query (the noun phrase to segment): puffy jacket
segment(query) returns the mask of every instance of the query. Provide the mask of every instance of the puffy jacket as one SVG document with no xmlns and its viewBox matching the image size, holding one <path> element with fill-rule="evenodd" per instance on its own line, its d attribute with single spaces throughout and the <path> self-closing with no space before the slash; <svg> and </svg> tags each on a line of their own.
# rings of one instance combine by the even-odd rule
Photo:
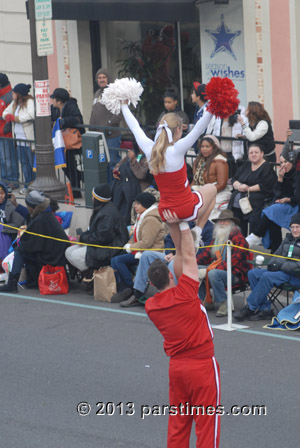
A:
<svg viewBox="0 0 300 448">
<path fill-rule="evenodd" d="M 300 277 L 300 238 L 294 238 L 291 233 L 288 233 L 283 241 L 275 253 L 275 255 L 280 255 L 286 257 L 288 257 L 289 249 L 292 244 L 294 246 L 291 256 L 289 258 L 294 258 L 299 259 L 299 261 L 289 260 L 288 259 L 272 257 L 268 264 L 268 269 L 271 271 L 282 271 L 293 276 Z"/>
<path fill-rule="evenodd" d="M 18 114 L 19 123 L 21 123 L 27 140 L 31 141 L 35 141 L 34 126 L 35 113 L 34 104 L 34 99 L 29 98 L 25 106 L 19 109 L 19 116 Z M 7 114 L 15 115 L 15 113 L 17 106 L 16 102 L 12 101 L 3 113 L 3 118 L 5 118 Z M 14 122 L 13 124 L 13 133 L 14 131 Z"/>
</svg>

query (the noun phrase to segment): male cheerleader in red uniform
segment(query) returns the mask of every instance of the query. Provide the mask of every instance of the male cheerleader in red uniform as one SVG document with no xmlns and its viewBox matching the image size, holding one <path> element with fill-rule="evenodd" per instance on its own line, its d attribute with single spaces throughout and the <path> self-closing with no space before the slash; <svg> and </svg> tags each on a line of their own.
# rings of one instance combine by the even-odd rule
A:
<svg viewBox="0 0 300 448">
<path fill-rule="evenodd" d="M 174 271 L 178 281 L 177 287 L 172 274 L 164 263 L 159 260 L 154 261 L 149 268 L 148 275 L 150 281 L 159 291 L 155 296 L 147 300 L 145 308 L 148 315 L 164 338 L 164 350 L 170 358 L 169 373 L 169 394 L 170 406 L 174 406 L 169 416 L 168 433 L 168 448 L 188 448 L 192 423 L 194 419 L 197 439 L 196 448 L 218 448 L 220 435 L 220 416 L 210 410 L 215 409 L 220 405 L 220 390 L 219 367 L 214 355 L 213 333 L 205 310 L 198 297 L 198 270 L 195 255 L 194 244 L 190 229 L 186 222 L 181 222 L 179 226 L 180 236 L 175 240 L 176 254 L 174 265 Z M 177 216 L 166 209 L 164 213 L 165 220 L 175 226 L 178 221 Z"/>
</svg>

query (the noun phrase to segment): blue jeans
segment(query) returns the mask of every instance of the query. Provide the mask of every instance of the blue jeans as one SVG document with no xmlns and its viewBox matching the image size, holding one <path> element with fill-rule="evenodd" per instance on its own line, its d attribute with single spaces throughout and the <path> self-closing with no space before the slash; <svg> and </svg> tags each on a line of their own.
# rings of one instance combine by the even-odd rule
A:
<svg viewBox="0 0 300 448">
<path fill-rule="evenodd" d="M 128 288 L 133 286 L 132 273 L 129 268 L 130 267 L 136 266 L 139 262 L 139 260 L 135 258 L 134 254 L 128 253 L 130 254 L 125 254 L 116 256 L 111 259 L 111 264 L 112 268 L 116 271 L 116 278 L 118 283 L 120 283 L 120 280 L 124 282 Z"/>
<path fill-rule="evenodd" d="M 33 171 L 33 156 L 31 150 L 29 146 L 24 146 L 18 145 L 17 148 L 18 153 L 21 164 L 23 174 L 24 178 L 24 186 L 27 187 L 34 180 L 35 176 L 34 172 Z"/>
<path fill-rule="evenodd" d="M 5 140 L 0 139 L 0 157 L 1 173 L 1 177 L 2 181 L 15 184 L 18 189 L 19 183 L 19 167 L 18 154 L 13 141 L 9 139 Z"/>
<path fill-rule="evenodd" d="M 110 163 L 108 163 L 107 168 L 107 183 L 111 182 L 113 178 L 112 175 L 112 171 L 117 163 L 121 160 L 119 152 L 113 148 L 120 148 L 121 140 L 121 136 L 120 136 L 109 139 L 107 139 L 107 143 L 110 155 Z"/>
<path fill-rule="evenodd" d="M 209 281 L 214 294 L 214 299 L 215 303 L 222 303 L 227 300 L 227 294 L 226 290 L 227 286 L 227 272 L 219 269 L 214 269 L 208 272 L 208 277 Z M 199 289 L 199 295 L 201 300 L 204 300 L 206 293 L 205 280 L 203 280 Z M 208 266 L 199 266 L 199 268 L 205 268 Z M 232 282 L 234 278 L 232 274 Z"/>
<path fill-rule="evenodd" d="M 142 293 L 145 291 L 148 279 L 148 270 L 151 263 L 157 259 L 159 259 L 167 264 L 164 258 L 165 256 L 164 252 L 144 251 L 140 259 L 138 267 L 136 273 L 134 284 L 134 289 L 135 289 Z M 172 273 L 174 277 L 176 283 L 176 278 L 173 269 L 173 259 L 168 266 L 169 269 Z"/>
<path fill-rule="evenodd" d="M 253 269 L 248 272 L 248 277 L 251 289 L 251 292 L 247 299 L 248 305 L 252 311 L 257 310 L 271 310 L 271 304 L 268 298 L 268 294 L 273 287 L 279 286 L 284 283 L 289 283 L 293 286 L 300 288 L 300 278 L 295 277 L 289 274 L 287 274 L 281 271 L 272 272 L 265 269 Z"/>
</svg>

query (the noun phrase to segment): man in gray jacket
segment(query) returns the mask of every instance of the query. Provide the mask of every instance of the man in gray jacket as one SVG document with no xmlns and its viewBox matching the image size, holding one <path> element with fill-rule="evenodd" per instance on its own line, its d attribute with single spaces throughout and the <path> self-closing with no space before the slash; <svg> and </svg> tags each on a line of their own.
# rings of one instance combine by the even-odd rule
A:
<svg viewBox="0 0 300 448">
<path fill-rule="evenodd" d="M 287 283 L 300 289 L 300 213 L 296 213 L 292 218 L 290 224 L 291 233 L 288 233 L 274 255 L 279 255 L 286 258 L 272 257 L 268 264 L 268 269 L 253 269 L 248 272 L 248 277 L 251 289 L 251 292 L 247 299 L 247 305 L 241 310 L 233 313 L 233 317 L 238 321 L 242 321 L 246 319 L 253 321 L 263 320 L 271 318 L 273 314 L 270 301 L 268 299 L 268 294 L 272 288 L 282 285 L 283 283 Z M 299 261 L 294 260 L 299 258 Z"/>
<path fill-rule="evenodd" d="M 101 100 L 104 89 L 108 86 L 109 80 L 108 70 L 104 68 L 100 68 L 96 73 L 95 79 L 99 89 L 95 92 L 90 121 L 90 125 L 109 127 L 110 129 L 105 130 L 105 134 L 110 154 L 110 164 L 108 165 L 107 176 L 108 176 L 107 180 L 108 184 L 112 179 L 112 171 L 115 165 L 120 161 L 120 157 L 119 152 L 115 149 L 120 148 L 121 138 L 121 131 L 112 129 L 114 127 L 120 127 L 120 123 L 122 119 L 122 115 L 120 114 L 116 115 L 112 113 L 100 102 Z M 99 130 L 95 129 L 93 130 L 97 131 Z"/>
</svg>

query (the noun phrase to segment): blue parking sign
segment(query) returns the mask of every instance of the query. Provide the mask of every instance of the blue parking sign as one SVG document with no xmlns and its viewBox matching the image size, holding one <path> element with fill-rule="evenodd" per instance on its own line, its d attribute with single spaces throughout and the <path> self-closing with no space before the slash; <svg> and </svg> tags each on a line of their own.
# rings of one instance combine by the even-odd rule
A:
<svg viewBox="0 0 300 448">
<path fill-rule="evenodd" d="M 105 153 L 100 153 L 99 156 L 99 162 L 105 162 Z"/>
<path fill-rule="evenodd" d="M 89 159 L 93 159 L 93 151 L 90 149 L 86 149 L 86 158 Z"/>
</svg>

